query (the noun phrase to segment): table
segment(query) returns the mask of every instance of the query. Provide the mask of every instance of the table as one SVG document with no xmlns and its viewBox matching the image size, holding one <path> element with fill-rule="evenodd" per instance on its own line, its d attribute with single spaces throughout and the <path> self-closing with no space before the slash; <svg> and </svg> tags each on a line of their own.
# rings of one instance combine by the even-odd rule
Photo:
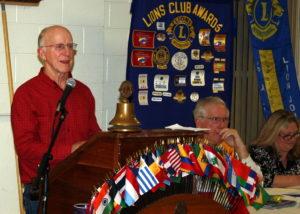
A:
<svg viewBox="0 0 300 214">
<path fill-rule="evenodd" d="M 248 207 L 249 212 L 252 214 L 252 213 L 257 214 L 274 214 L 278 213 L 283 214 L 285 213 L 290 214 L 299 214 L 300 212 L 300 197 L 295 197 L 284 195 L 282 194 L 286 194 L 295 193 L 300 194 L 300 186 L 294 186 L 296 187 L 282 188 L 266 188 L 266 191 L 271 195 L 283 195 L 283 199 L 296 201 L 297 202 L 296 206 L 283 208 L 275 209 L 268 209 L 262 208 L 258 210 L 256 210 L 252 207 Z"/>
</svg>

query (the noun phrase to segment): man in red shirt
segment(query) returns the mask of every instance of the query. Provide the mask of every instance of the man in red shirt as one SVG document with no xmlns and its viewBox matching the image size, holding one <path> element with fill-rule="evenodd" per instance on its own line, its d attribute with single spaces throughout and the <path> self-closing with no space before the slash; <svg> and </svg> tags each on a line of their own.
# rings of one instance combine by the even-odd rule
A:
<svg viewBox="0 0 300 214">
<path fill-rule="evenodd" d="M 26 82 L 17 89 L 14 97 L 11 112 L 11 119 L 15 146 L 19 158 L 19 162 L 21 181 L 25 185 L 24 202 L 26 213 L 37 213 L 38 201 L 34 201 L 30 200 L 29 195 L 30 184 L 33 178 L 37 176 L 36 172 L 43 155 L 47 152 L 51 140 L 55 117 L 55 113 L 60 99 L 65 89 L 67 79 L 70 78 L 74 63 L 74 59 L 77 44 L 73 43 L 73 39 L 69 30 L 64 27 L 55 25 L 46 28 L 41 31 L 38 40 L 38 56 L 43 65 L 38 75 Z M 95 100 L 89 88 L 78 80 L 65 103 L 66 116 L 52 150 L 53 160 L 50 161 L 50 168 L 53 168 L 56 164 L 64 159 L 73 152 L 80 146 L 85 143 L 88 138 L 100 131 L 95 115 Z"/>
</svg>

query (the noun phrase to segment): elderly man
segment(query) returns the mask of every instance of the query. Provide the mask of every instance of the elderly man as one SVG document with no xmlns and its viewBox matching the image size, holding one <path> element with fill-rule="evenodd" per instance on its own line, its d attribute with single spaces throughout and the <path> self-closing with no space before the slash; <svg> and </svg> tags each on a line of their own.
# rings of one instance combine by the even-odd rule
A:
<svg viewBox="0 0 300 214">
<path fill-rule="evenodd" d="M 74 59 L 77 44 L 73 42 L 72 36 L 69 30 L 62 26 L 55 25 L 46 28 L 41 31 L 38 40 L 38 56 L 43 65 L 38 75 L 21 85 L 17 90 L 14 97 L 11 112 L 11 117 L 14 141 L 19 160 L 21 181 L 25 188 L 24 195 L 24 202 L 26 213 L 38 213 L 38 201 L 31 200 L 29 192 L 31 188 L 32 179 L 36 177 L 37 167 L 43 156 L 47 152 L 53 133 L 53 126 L 58 123 L 55 116 L 58 106 L 58 102 L 62 96 L 66 87 L 67 79 L 70 78 L 74 63 Z M 95 115 L 95 103 L 94 98 L 89 88 L 78 80 L 76 86 L 72 91 L 65 103 L 65 110 L 67 114 L 63 123 L 52 151 L 53 160 L 50 161 L 50 167 L 52 168 L 74 151 L 90 137 L 100 131 Z"/>
<path fill-rule="evenodd" d="M 260 180 L 262 180 L 262 173 L 259 166 L 252 160 L 248 152 L 246 147 L 238 133 L 236 129 L 228 128 L 229 120 L 229 111 L 224 101 L 218 97 L 211 96 L 202 99 L 198 101 L 195 108 L 193 112 L 196 127 L 201 128 L 207 128 L 211 129 L 205 133 L 204 137 L 208 140 L 208 144 L 213 145 L 218 145 L 222 147 L 231 155 L 237 154 L 238 158 L 244 163 L 256 171 L 258 175 Z"/>
</svg>

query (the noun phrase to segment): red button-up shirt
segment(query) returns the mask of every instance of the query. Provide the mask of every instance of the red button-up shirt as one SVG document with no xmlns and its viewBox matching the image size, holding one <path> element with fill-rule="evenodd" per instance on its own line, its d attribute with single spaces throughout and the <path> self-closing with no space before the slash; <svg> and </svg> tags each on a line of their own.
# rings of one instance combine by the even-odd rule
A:
<svg viewBox="0 0 300 214">
<path fill-rule="evenodd" d="M 47 152 L 51 139 L 54 117 L 58 102 L 62 96 L 63 90 L 41 70 L 39 75 L 26 82 L 18 88 L 14 96 L 11 112 L 11 117 L 14 140 L 15 145 L 19 160 L 20 173 L 22 183 L 29 183 L 36 175 L 38 165 L 43 155 Z M 95 115 L 95 103 L 94 98 L 89 88 L 79 81 L 76 81 L 76 85 L 70 94 L 65 104 L 65 109 L 68 112 L 62 125 L 56 141 L 52 150 L 53 160 L 50 161 L 50 168 L 52 168 L 60 161 L 66 158 L 71 152 L 72 145 L 78 142 L 87 140 L 91 136 L 100 131 Z"/>
</svg>

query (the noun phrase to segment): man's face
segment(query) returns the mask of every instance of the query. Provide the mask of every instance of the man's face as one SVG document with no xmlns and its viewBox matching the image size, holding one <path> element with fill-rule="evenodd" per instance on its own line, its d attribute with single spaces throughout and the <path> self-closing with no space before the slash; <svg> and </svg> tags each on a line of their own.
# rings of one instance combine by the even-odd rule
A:
<svg viewBox="0 0 300 214">
<path fill-rule="evenodd" d="M 206 114 L 204 118 L 200 118 L 196 119 L 196 127 L 201 128 L 209 128 L 208 134 L 204 136 L 213 144 L 217 144 L 221 143 L 222 140 L 220 135 L 219 134 L 221 130 L 228 127 L 229 118 L 229 114 L 228 110 L 225 105 L 219 104 L 209 104 L 205 106 L 206 112 Z"/>
<path fill-rule="evenodd" d="M 76 51 L 71 48 L 68 48 L 67 44 L 72 44 L 73 40 L 70 32 L 63 28 L 55 28 L 50 30 L 45 34 L 42 46 L 45 46 L 38 49 L 38 53 L 40 58 L 44 61 L 45 72 L 52 75 L 61 74 L 71 73 L 74 63 L 74 56 Z"/>
</svg>

